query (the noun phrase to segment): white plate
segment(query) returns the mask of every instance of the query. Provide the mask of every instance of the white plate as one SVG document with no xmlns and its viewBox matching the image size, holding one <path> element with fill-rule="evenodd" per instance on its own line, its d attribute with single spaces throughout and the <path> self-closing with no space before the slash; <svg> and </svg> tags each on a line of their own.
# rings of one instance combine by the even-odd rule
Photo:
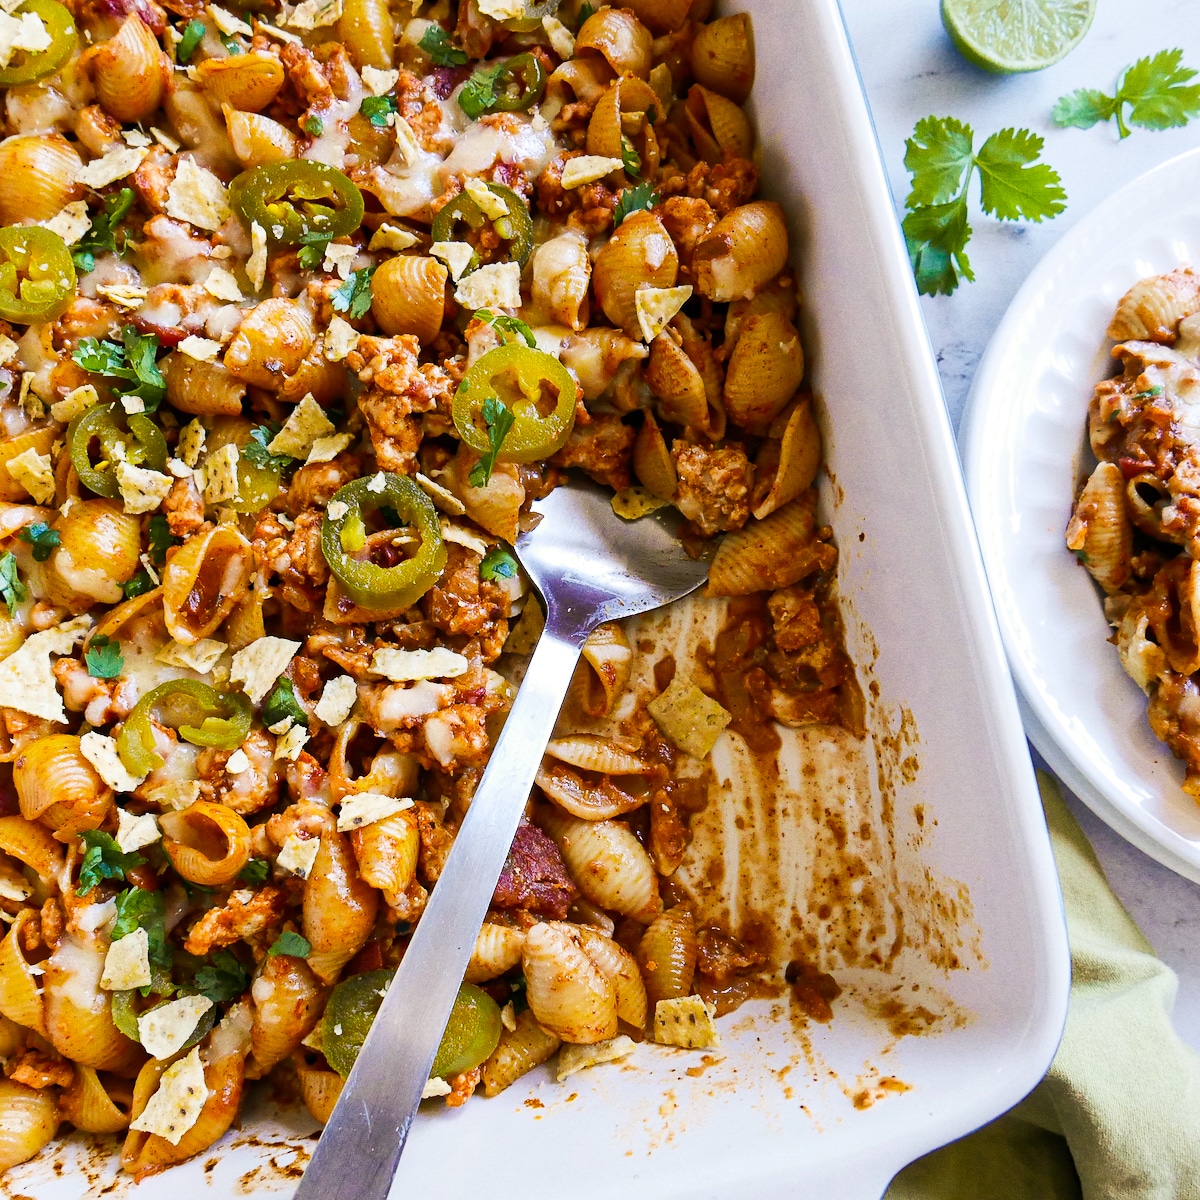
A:
<svg viewBox="0 0 1200 1200">
<path fill-rule="evenodd" d="M 991 342 L 974 381 L 961 436 L 967 486 L 1010 664 L 1025 702 L 1029 736 L 1048 761 L 1103 820 L 1153 858 L 1200 883 L 1200 806 L 1181 790 L 1184 769 L 1147 727 L 1145 696 L 1120 667 L 1095 586 L 1063 544 L 1078 479 L 1091 461 L 1086 441 L 1087 407 L 1095 382 L 1115 372 L 1105 331 L 1118 300 L 1137 279 L 1200 260 L 1200 149 L 1171 160 L 1122 188 L 1081 221 L 1041 262 L 1021 288 Z"/>
</svg>

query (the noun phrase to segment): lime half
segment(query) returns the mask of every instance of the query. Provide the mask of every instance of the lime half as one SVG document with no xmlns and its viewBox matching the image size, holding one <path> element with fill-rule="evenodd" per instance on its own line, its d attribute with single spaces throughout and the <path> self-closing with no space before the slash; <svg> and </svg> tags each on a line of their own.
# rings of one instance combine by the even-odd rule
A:
<svg viewBox="0 0 1200 1200">
<path fill-rule="evenodd" d="M 1098 0 L 941 0 L 941 15 L 944 26 L 957 49 L 972 64 L 995 73 L 1015 73 L 1039 70 L 1056 63 L 1069 53 L 1085 35 L 1094 17 Z"/>
</svg>

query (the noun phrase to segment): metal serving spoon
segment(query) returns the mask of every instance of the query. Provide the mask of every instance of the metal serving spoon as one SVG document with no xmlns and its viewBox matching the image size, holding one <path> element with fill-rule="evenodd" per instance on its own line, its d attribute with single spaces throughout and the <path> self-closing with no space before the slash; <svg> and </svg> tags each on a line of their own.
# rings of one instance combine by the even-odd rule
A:
<svg viewBox="0 0 1200 1200">
<path fill-rule="evenodd" d="M 515 543 L 519 560 L 545 600 L 547 622 L 502 732 L 424 912 L 295 1195 L 295 1200 L 385 1200 L 462 979 L 587 635 L 600 623 L 650 611 L 691 593 L 707 579 L 707 563 L 688 559 L 677 538 L 678 513 L 667 509 L 630 523 L 614 515 L 610 490 L 574 478 L 532 506 L 543 520 Z"/>
</svg>

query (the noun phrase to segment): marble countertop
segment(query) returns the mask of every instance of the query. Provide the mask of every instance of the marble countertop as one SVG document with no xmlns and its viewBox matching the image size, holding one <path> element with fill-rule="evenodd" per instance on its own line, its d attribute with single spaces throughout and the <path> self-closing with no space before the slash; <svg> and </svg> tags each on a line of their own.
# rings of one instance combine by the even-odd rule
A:
<svg viewBox="0 0 1200 1200">
<path fill-rule="evenodd" d="M 1111 93 L 1122 68 L 1139 57 L 1176 46 L 1184 50 L 1184 63 L 1200 70 L 1200 25 L 1193 0 L 1101 0 L 1095 22 L 1082 44 L 1059 65 L 1028 75 L 994 76 L 972 67 L 956 53 L 942 29 L 937 0 L 842 0 L 846 22 L 870 103 L 892 188 L 900 206 L 908 190 L 903 147 L 918 118 L 953 115 L 974 128 L 976 148 L 993 131 L 1012 126 L 1028 128 L 1046 139 L 1042 157 L 1059 171 L 1069 199 L 1065 213 L 1043 224 L 1001 223 L 982 214 L 972 198 L 972 236 L 968 249 L 977 282 L 963 282 L 951 297 L 923 297 L 922 305 L 952 421 L 958 427 L 976 365 L 1019 285 L 1056 240 L 1119 186 L 1169 158 L 1200 145 L 1200 117 L 1182 129 L 1155 132 L 1137 129 L 1122 142 L 1112 123 L 1085 131 L 1053 127 L 1048 117 L 1056 98 L 1079 87 L 1094 87 Z M 1119 837 L 1072 796 L 1072 806 L 1094 846 L 1113 887 L 1161 957 L 1178 973 L 1180 984 L 1174 1019 L 1183 1038 L 1200 1051 L 1200 888 L 1159 865 Z"/>
</svg>

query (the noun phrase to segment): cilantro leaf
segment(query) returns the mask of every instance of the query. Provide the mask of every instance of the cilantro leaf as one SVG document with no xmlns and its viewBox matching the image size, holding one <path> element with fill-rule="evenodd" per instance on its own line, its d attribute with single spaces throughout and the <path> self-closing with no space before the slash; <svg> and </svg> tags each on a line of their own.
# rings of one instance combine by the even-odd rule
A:
<svg viewBox="0 0 1200 1200">
<path fill-rule="evenodd" d="M 380 96 L 369 96 L 362 99 L 360 106 L 360 113 L 366 116 L 371 125 L 380 128 L 385 128 L 389 125 L 388 117 L 398 111 L 398 102 L 394 95 L 389 94 Z"/>
<path fill-rule="evenodd" d="M 324 134 L 324 123 L 323 119 L 315 115 L 311 115 L 304 120 L 303 125 L 305 132 L 314 137 L 318 137 Z"/>
<path fill-rule="evenodd" d="M 515 416 L 510 409 L 495 397 L 488 397 L 483 403 L 482 412 L 488 431 L 490 447 L 470 473 L 469 480 L 471 486 L 479 488 L 487 486 L 493 472 L 498 454 L 515 421 Z"/>
<path fill-rule="evenodd" d="M 625 172 L 632 178 L 636 180 L 641 180 L 641 159 L 629 138 L 622 134 L 621 141 L 621 158 Z"/>
<path fill-rule="evenodd" d="M 578 17 L 580 28 L 596 12 L 595 8 L 590 2 L 590 0 L 584 0 L 579 9 Z"/>
<path fill-rule="evenodd" d="M 312 948 L 310 942 L 301 935 L 293 931 L 284 931 L 268 950 L 270 956 L 286 955 L 303 958 L 308 956 Z"/>
<path fill-rule="evenodd" d="M 462 87 L 458 96 L 458 103 L 463 112 L 472 119 L 477 119 L 489 111 L 497 100 L 495 86 L 504 67 L 502 63 L 493 67 L 477 70 Z"/>
<path fill-rule="evenodd" d="M 146 570 L 142 568 L 135 575 L 121 586 L 126 599 L 131 599 L 151 591 L 156 585 Z"/>
<path fill-rule="evenodd" d="M 1009 128 L 993 134 L 983 143 L 975 160 L 981 179 L 981 204 L 985 212 L 1004 220 L 1027 219 L 1039 223 L 1046 217 L 1053 217 L 1064 211 L 1066 198 L 1058 173 L 1047 164 L 1037 161 L 1044 143 L 1042 138 L 1028 131 Z"/>
<path fill-rule="evenodd" d="M 250 431 L 249 439 L 240 451 L 240 456 L 261 469 L 279 472 L 285 471 L 298 461 L 290 456 L 271 453 L 267 447 L 279 431 L 279 425 L 258 425 Z"/>
<path fill-rule="evenodd" d="M 238 880 L 251 885 L 261 884 L 265 882 L 270 872 L 270 864 L 268 860 L 260 858 L 251 858 L 238 874 Z"/>
<path fill-rule="evenodd" d="M 435 65 L 443 67 L 465 65 L 469 59 L 466 54 L 452 44 L 446 31 L 440 25 L 430 25 L 417 45 L 429 55 Z"/>
<path fill-rule="evenodd" d="M 510 333 L 521 337 L 530 348 L 536 348 L 536 341 L 530 327 L 519 318 L 500 313 L 494 313 L 487 308 L 474 311 L 474 319 L 482 321 L 502 334 Z"/>
<path fill-rule="evenodd" d="M 145 929 L 148 936 L 148 956 L 150 963 L 169 971 L 173 960 L 172 950 L 166 939 L 165 916 L 165 901 L 161 892 L 134 887 L 117 894 L 114 898 L 118 916 L 112 927 L 110 935 L 113 941 L 119 940 L 140 928 Z"/>
<path fill-rule="evenodd" d="M 178 63 L 185 64 L 189 62 L 205 33 L 206 28 L 203 22 L 199 20 L 191 20 L 186 26 L 176 49 L 176 59 Z"/>
<path fill-rule="evenodd" d="M 155 411 L 165 395 L 165 379 L 157 365 L 156 357 L 159 346 L 157 335 L 141 335 L 133 325 L 123 327 L 122 345 L 93 337 L 82 338 L 72 352 L 72 359 L 86 370 L 120 382 L 116 387 L 120 394 L 142 398 L 147 413 Z"/>
<path fill-rule="evenodd" d="M 0 597 L 7 606 L 11 617 L 15 615 L 16 606 L 27 598 L 27 591 L 19 576 L 18 566 L 15 556 L 9 551 L 0 556 Z"/>
<path fill-rule="evenodd" d="M 199 994 L 206 996 L 215 1003 L 228 1002 L 242 995 L 249 986 L 249 974 L 230 950 L 220 950 L 212 955 L 211 961 L 198 969 L 193 980 L 193 985 Z"/>
<path fill-rule="evenodd" d="M 912 178 L 912 188 L 904 204 L 910 209 L 918 206 L 944 203 L 954 197 L 963 187 L 965 175 L 973 164 L 973 132 L 970 127 L 952 118 L 939 119 L 932 115 L 917 121 L 912 137 L 906 140 L 904 164 Z"/>
<path fill-rule="evenodd" d="M 54 549 L 60 545 L 61 537 L 58 531 L 54 530 L 45 522 L 34 522 L 21 529 L 18 535 L 19 539 L 32 546 L 32 556 L 37 563 L 46 561 Z"/>
<path fill-rule="evenodd" d="M 327 249 L 331 242 L 331 237 L 318 233 L 309 232 L 301 236 L 302 245 L 298 253 L 299 264 L 302 268 L 313 270 L 320 267 Z"/>
<path fill-rule="evenodd" d="M 231 56 L 239 55 L 245 52 L 243 45 L 234 37 L 220 32 L 218 36 L 222 44 Z"/>
<path fill-rule="evenodd" d="M 77 344 L 72 353 L 73 361 L 87 371 L 98 374 L 109 375 L 124 369 L 125 362 L 123 348 L 114 342 L 93 337 L 83 337 Z"/>
<path fill-rule="evenodd" d="M 104 635 L 95 635 L 84 655 L 88 673 L 91 677 L 102 679 L 112 679 L 120 675 L 124 665 L 124 658 L 119 642 Z"/>
<path fill-rule="evenodd" d="M 88 848 L 81 861 L 77 890 L 78 895 L 86 895 L 102 881 L 110 879 L 124 882 L 126 878 L 125 872 L 136 866 L 144 864 L 146 860 L 136 852 L 123 852 L 110 834 L 97 830 L 85 830 L 79 836 Z"/>
<path fill-rule="evenodd" d="M 481 580 L 490 581 L 512 578 L 517 574 L 518 566 L 516 559 L 506 547 L 498 546 L 488 552 L 480 564 L 479 573 Z"/>
<path fill-rule="evenodd" d="M 1131 132 L 1129 125 L 1155 130 L 1182 127 L 1200 113 L 1200 84 L 1190 83 L 1199 72 L 1182 65 L 1182 49 L 1175 48 L 1142 58 L 1126 68 L 1119 79 L 1115 94 L 1111 97 L 1096 89 L 1080 89 L 1059 99 L 1052 110 L 1051 119 L 1060 126 L 1087 129 L 1100 122 L 1115 118 L 1119 135 L 1122 140 Z"/>
<path fill-rule="evenodd" d="M 624 189 L 620 192 L 614 214 L 614 228 L 619 227 L 625 218 L 634 212 L 650 209 L 659 202 L 659 197 L 649 182 L 642 182 L 632 188 Z"/>
<path fill-rule="evenodd" d="M 105 198 L 102 211 L 93 217 L 91 227 L 72 248 L 72 258 L 77 269 L 85 273 L 94 270 L 96 254 L 108 252 L 119 253 L 124 251 L 125 239 L 122 231 L 118 242 L 118 226 L 131 209 L 134 199 L 133 188 L 124 188 Z"/>
<path fill-rule="evenodd" d="M 965 250 L 972 232 L 968 217 L 968 194 L 973 176 L 979 173 L 981 208 L 1001 220 L 1029 219 L 1038 222 L 1064 211 L 1066 197 L 1058 174 L 1049 165 L 1038 161 L 1044 140 L 1027 130 L 1005 129 L 989 136 L 976 154 L 971 127 L 951 117 L 941 118 L 932 115 L 917 122 L 912 135 L 906 142 L 905 165 L 911 176 L 911 190 L 905 202 L 907 210 L 902 227 L 919 292 L 930 295 L 953 293 L 962 278 L 975 279 Z"/>
<path fill-rule="evenodd" d="M 334 311 L 340 313 L 349 312 L 351 319 L 359 319 L 366 315 L 371 306 L 371 279 L 376 267 L 374 266 L 354 271 L 331 295 L 331 305 Z"/>
<path fill-rule="evenodd" d="M 308 724 L 308 715 L 296 696 L 292 681 L 287 678 L 280 678 L 265 700 L 262 713 L 263 724 L 269 728 L 289 718 L 297 724 L 307 728 Z"/>
<path fill-rule="evenodd" d="M 161 514 L 155 514 L 149 519 L 148 532 L 149 542 L 148 553 L 152 562 L 158 565 L 164 564 L 167 550 L 173 546 L 180 544 L 182 539 L 176 537 L 171 533 L 168 518 Z"/>
</svg>

